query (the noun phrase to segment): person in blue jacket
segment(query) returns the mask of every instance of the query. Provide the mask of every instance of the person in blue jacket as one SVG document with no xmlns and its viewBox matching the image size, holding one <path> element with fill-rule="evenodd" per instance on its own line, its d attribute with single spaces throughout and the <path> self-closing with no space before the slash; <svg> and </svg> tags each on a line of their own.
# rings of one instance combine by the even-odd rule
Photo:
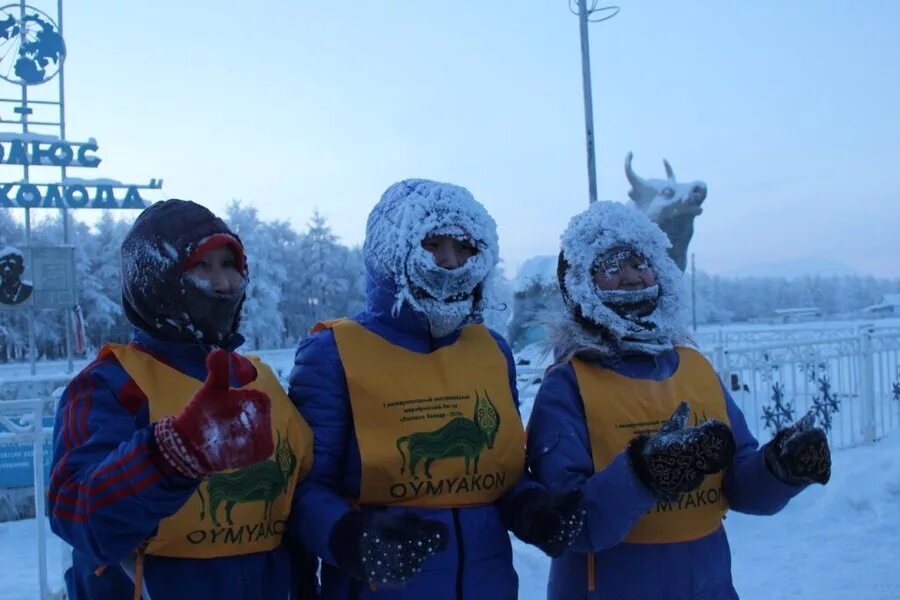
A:
<svg viewBox="0 0 900 600">
<path fill-rule="evenodd" d="M 760 449 L 742 414 L 703 355 L 688 344 L 683 317 L 682 275 L 666 252 L 670 244 L 664 233 L 635 207 L 613 202 L 598 202 L 572 219 L 562 238 L 557 274 L 566 311 L 547 326 L 557 362 L 547 370 L 529 420 L 528 464 L 537 479 L 553 490 L 581 489 L 586 516 L 583 531 L 564 554 L 552 560 L 547 595 L 550 599 L 575 598 L 665 600 L 738 598 L 731 579 L 730 551 L 722 523 L 727 508 L 760 516 L 778 512 L 810 482 L 826 483 L 830 474 L 830 455 L 824 431 L 814 427 L 809 414 Z"/>
<path fill-rule="evenodd" d="M 130 343 L 104 345 L 95 360 L 71 380 L 58 405 L 54 434 L 54 453 L 49 496 L 51 529 L 73 547 L 73 566 L 66 574 L 68 598 L 143 599 L 278 599 L 315 597 L 315 558 L 290 556 L 284 536 L 295 487 L 311 464 L 312 434 L 267 365 L 235 352 L 243 340 L 238 330 L 248 273 L 243 246 L 222 220 L 198 203 L 170 200 L 149 206 L 137 219 L 121 245 L 124 314 L 135 327 Z"/>
<path fill-rule="evenodd" d="M 481 324 L 498 255 L 497 225 L 464 187 L 415 178 L 391 185 L 369 215 L 363 251 L 367 276 L 366 310 L 354 317 L 320 324 L 315 334 L 299 342 L 288 392 L 314 431 L 315 462 L 296 494 L 292 519 L 302 541 L 322 558 L 322 597 L 340 599 L 359 598 L 501 600 L 517 598 L 518 587 L 508 530 L 550 554 L 559 554 L 582 526 L 578 492 L 551 494 L 523 476 L 524 432 L 519 414 L 514 362 L 505 340 Z"/>
</svg>

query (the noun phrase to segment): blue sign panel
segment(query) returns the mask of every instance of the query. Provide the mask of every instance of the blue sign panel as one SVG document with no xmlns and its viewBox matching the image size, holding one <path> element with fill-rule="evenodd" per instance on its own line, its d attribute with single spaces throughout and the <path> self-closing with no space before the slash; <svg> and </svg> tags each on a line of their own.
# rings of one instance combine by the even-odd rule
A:
<svg viewBox="0 0 900 600">
<path fill-rule="evenodd" d="M 85 180 L 84 184 L 79 183 L 66 185 L 21 183 L 0 183 L 0 207 L 9 208 L 84 208 L 107 209 L 145 209 L 148 203 L 140 196 L 139 188 L 152 189 L 159 189 L 162 182 L 152 181 L 148 186 L 93 184 Z M 116 194 L 116 189 L 125 189 L 124 194 Z M 44 192 L 39 187 L 45 187 Z"/>
<path fill-rule="evenodd" d="M 34 477 L 33 464 L 34 446 L 30 444 L 0 444 L 0 489 L 23 487 L 33 487 Z M 49 480 L 53 448 L 49 434 L 44 441 L 44 484 L 49 485 Z"/>
<path fill-rule="evenodd" d="M 140 189 L 159 190 L 162 186 L 162 179 L 151 179 L 147 185 L 126 184 L 113 179 L 86 179 L 67 177 L 60 183 L 42 183 L 30 181 L 0 182 L 0 208 L 45 208 L 144 209 L 148 204 L 140 194 Z M 43 166 L 96 168 L 103 160 L 96 155 L 99 147 L 94 139 L 85 142 L 70 142 L 49 136 L 34 134 L 11 135 L 0 133 L 0 166 Z"/>
<path fill-rule="evenodd" d="M 34 141 L 26 138 L 8 140 L 7 145 L 0 143 L 0 164 L 25 166 L 26 165 L 97 168 L 102 160 L 93 154 L 99 149 L 95 141 L 81 142 L 69 142 L 61 140 L 49 141 Z"/>
</svg>

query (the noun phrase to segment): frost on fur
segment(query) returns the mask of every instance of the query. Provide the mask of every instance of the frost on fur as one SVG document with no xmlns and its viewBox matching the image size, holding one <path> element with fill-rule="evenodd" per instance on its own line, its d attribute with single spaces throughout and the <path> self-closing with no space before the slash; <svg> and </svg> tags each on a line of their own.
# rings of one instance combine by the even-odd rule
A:
<svg viewBox="0 0 900 600">
<path fill-rule="evenodd" d="M 388 188 L 368 218 L 365 243 L 363 250 L 366 267 L 379 286 L 395 291 L 394 314 L 398 314 L 404 303 L 425 314 L 444 309 L 452 320 L 461 315 L 466 323 L 479 321 L 488 300 L 491 279 L 499 254 L 496 224 L 481 204 L 464 188 L 449 184 L 419 179 L 411 179 L 396 183 Z M 437 277 L 433 256 L 420 245 L 428 235 L 446 235 L 470 241 L 478 252 L 459 268 Z M 423 299 L 414 292 L 417 287 L 427 290 L 435 299 Z M 476 288 L 481 288 L 473 303 L 471 296 Z M 455 299 L 459 295 L 467 296 L 462 300 Z"/>
<path fill-rule="evenodd" d="M 589 209 L 572 218 L 562 238 L 561 250 L 569 266 L 564 275 L 564 282 L 570 301 L 567 305 L 567 319 L 547 325 L 558 356 L 565 358 L 582 349 L 590 349 L 603 355 L 610 355 L 625 350 L 656 354 L 671 348 L 685 336 L 685 296 L 682 274 L 667 253 L 670 243 L 665 234 L 640 211 L 631 206 L 614 202 L 596 202 Z M 619 315 L 602 301 L 602 296 L 593 278 L 593 267 L 598 258 L 619 247 L 631 248 L 643 255 L 655 273 L 659 290 L 656 307 L 652 313 L 642 319 L 645 327 Z M 597 331 L 590 330 L 575 321 L 574 309 L 577 305 L 583 317 L 597 326 Z"/>
</svg>

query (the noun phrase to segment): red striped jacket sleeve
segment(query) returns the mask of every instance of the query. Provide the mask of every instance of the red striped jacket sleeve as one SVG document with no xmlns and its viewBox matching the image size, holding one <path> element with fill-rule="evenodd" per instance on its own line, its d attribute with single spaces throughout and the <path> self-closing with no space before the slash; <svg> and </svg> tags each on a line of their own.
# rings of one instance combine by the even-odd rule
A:
<svg viewBox="0 0 900 600">
<path fill-rule="evenodd" d="M 50 520 L 53 531 L 71 545 L 103 564 L 117 563 L 130 554 L 157 529 L 160 520 L 176 512 L 197 488 L 197 482 L 180 476 L 161 459 L 155 446 L 146 398 L 117 362 L 112 355 L 101 355 L 69 383 L 58 405 L 54 433 L 54 452 L 49 491 Z"/>
</svg>

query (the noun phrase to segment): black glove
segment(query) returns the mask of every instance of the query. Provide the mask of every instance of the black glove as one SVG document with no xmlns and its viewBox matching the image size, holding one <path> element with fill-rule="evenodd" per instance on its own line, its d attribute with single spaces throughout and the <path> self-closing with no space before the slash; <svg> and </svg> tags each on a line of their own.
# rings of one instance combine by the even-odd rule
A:
<svg viewBox="0 0 900 600">
<path fill-rule="evenodd" d="M 574 490 L 557 494 L 553 494 L 541 488 L 529 488 L 519 493 L 510 501 L 509 516 L 509 529 L 522 541 L 536 546 L 553 558 L 561 556 L 574 539 L 582 530 L 585 512 L 581 507 L 582 492 L 578 490 Z"/>
<path fill-rule="evenodd" d="M 767 467 L 777 478 L 786 483 L 794 485 L 804 485 L 815 482 L 825 484 L 829 481 L 831 472 L 831 456 L 826 435 L 823 429 L 814 426 L 815 416 L 814 410 L 810 410 L 807 414 L 790 427 L 778 431 L 772 440 L 765 445 L 764 454 Z"/>
<path fill-rule="evenodd" d="M 339 520 L 332 531 L 329 542 L 331 550 L 339 566 L 359 580 L 385 584 L 403 584 L 421 570 L 421 565 L 426 559 L 444 548 L 448 537 L 446 526 L 441 522 L 423 518 L 411 513 L 398 514 L 385 512 L 351 511 Z"/>
<path fill-rule="evenodd" d="M 650 436 L 644 435 L 634 438 L 628 446 L 628 453 L 632 467 L 638 477 L 655 497 L 667 501 L 675 501 L 680 494 L 698 489 L 707 475 L 720 472 L 731 463 L 735 450 L 735 442 L 730 428 L 720 421 L 710 420 L 696 427 L 686 427 L 690 411 L 689 404 L 682 402 L 667 422 L 662 425 L 658 432 Z"/>
<path fill-rule="evenodd" d="M 320 589 L 317 576 L 319 561 L 315 554 L 307 550 L 296 540 L 292 539 L 288 534 L 283 537 L 283 543 L 287 549 L 291 560 L 291 583 L 290 600 L 317 600 L 321 598 Z"/>
</svg>

